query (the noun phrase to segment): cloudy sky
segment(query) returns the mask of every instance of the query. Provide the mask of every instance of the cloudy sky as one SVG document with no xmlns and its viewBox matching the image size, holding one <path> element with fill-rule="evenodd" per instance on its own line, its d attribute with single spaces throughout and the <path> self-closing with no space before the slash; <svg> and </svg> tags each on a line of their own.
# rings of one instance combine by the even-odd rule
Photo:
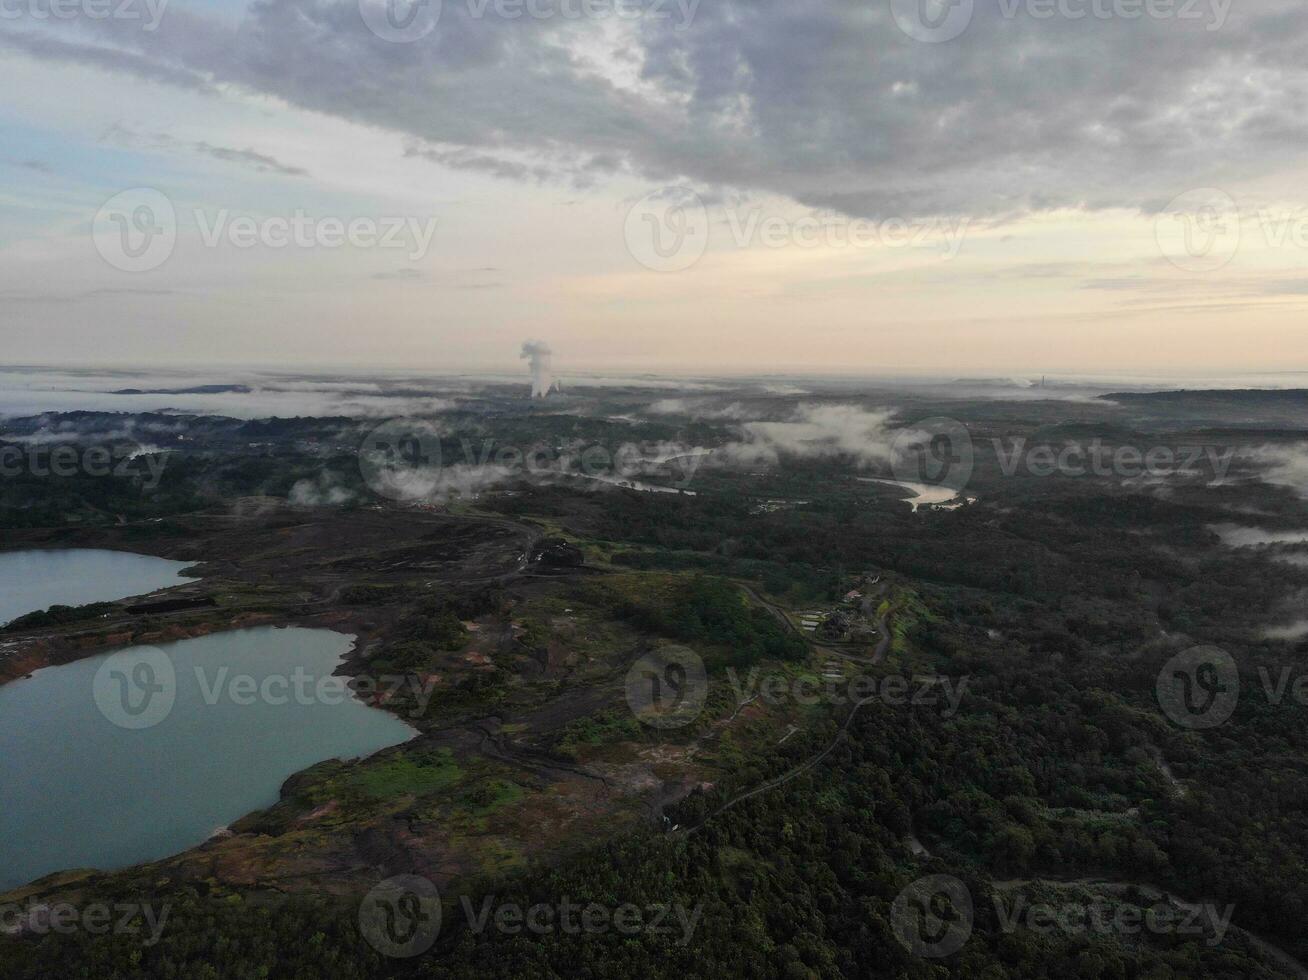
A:
<svg viewBox="0 0 1308 980">
<path fill-rule="evenodd" d="M 6 363 L 256 364 L 300 367 L 395 366 L 436 371 L 511 367 L 525 336 L 547 338 L 559 364 L 578 369 L 723 372 L 1221 372 L 1308 368 L 1301 332 L 1308 303 L 1308 9 L 1298 0 L 422 0 L 0 0 L 0 334 Z"/>
</svg>

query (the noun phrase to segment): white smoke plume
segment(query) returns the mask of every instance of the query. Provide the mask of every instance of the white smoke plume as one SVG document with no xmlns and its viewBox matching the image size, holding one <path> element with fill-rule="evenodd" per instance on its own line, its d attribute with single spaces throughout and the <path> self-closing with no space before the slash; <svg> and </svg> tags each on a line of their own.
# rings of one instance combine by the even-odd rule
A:
<svg viewBox="0 0 1308 980">
<path fill-rule="evenodd" d="M 528 360 L 532 378 L 532 397 L 544 398 L 551 390 L 557 387 L 552 371 L 552 351 L 545 342 L 537 340 L 528 340 L 523 343 L 520 357 Z"/>
</svg>

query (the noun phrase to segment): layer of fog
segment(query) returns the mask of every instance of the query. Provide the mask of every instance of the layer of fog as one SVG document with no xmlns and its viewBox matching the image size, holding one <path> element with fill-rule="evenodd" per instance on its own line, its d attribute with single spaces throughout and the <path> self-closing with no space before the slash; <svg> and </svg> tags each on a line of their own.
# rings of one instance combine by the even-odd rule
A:
<svg viewBox="0 0 1308 980">
<path fill-rule="evenodd" d="M 1308 444 L 1301 443 L 1294 445 L 1267 445 L 1240 450 L 1240 458 L 1262 468 L 1259 477 L 1265 483 L 1291 488 L 1300 498 L 1308 499 Z"/>
<path fill-rule="evenodd" d="M 776 464 L 782 455 L 800 458 L 850 457 L 860 466 L 889 465 L 894 459 L 893 442 L 896 434 L 889 424 L 896 414 L 896 408 L 869 410 L 856 405 L 820 405 L 807 404 L 796 407 L 790 421 L 752 421 L 741 424 L 741 438 L 717 450 L 714 458 L 740 465 Z"/>
<path fill-rule="evenodd" d="M 143 375 L 124 372 L 92 373 L 0 371 L 0 418 L 26 417 L 51 412 L 93 411 L 98 412 L 214 415 L 240 419 L 343 416 L 368 418 L 437 412 L 455 407 L 457 402 L 447 398 L 386 394 L 385 387 L 377 382 L 270 378 L 250 374 L 204 375 Z M 250 389 L 235 391 L 199 392 L 184 389 L 217 384 Z M 116 393 L 137 388 L 141 393 Z"/>
<path fill-rule="evenodd" d="M 1300 531 L 1270 531 L 1254 527 L 1248 527 L 1231 524 L 1216 524 L 1209 527 L 1218 534 L 1223 543 L 1231 547 L 1241 548 L 1274 545 L 1287 545 L 1308 543 L 1308 530 Z"/>
<path fill-rule="evenodd" d="M 288 495 L 289 502 L 294 505 L 311 507 L 328 506 L 342 506 L 355 500 L 356 496 L 354 492 L 339 482 L 335 475 L 328 471 L 323 471 L 316 478 L 297 481 L 291 488 Z"/>
<path fill-rule="evenodd" d="M 1300 619 L 1288 624 L 1264 628 L 1261 632 L 1261 637 L 1268 640 L 1295 641 L 1308 637 L 1308 619 Z"/>
</svg>

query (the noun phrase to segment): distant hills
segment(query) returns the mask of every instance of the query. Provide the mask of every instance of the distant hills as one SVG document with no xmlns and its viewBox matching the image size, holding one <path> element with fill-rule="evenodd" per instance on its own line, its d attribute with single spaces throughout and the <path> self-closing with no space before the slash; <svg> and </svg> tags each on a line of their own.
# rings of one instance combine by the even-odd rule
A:
<svg viewBox="0 0 1308 980">
<path fill-rule="evenodd" d="M 1163 405 L 1202 404 L 1209 407 L 1221 404 L 1244 405 L 1280 405 L 1289 404 L 1308 405 L 1308 389 L 1283 389 L 1279 390 L 1257 389 L 1182 389 L 1173 391 L 1111 393 L 1098 396 L 1103 399 L 1123 403 Z"/>
<path fill-rule="evenodd" d="M 245 385 L 216 384 L 170 389 L 147 389 L 127 388 L 115 390 L 109 393 L 116 395 L 185 395 L 208 394 L 249 394 L 254 390 L 250 387 Z"/>
</svg>

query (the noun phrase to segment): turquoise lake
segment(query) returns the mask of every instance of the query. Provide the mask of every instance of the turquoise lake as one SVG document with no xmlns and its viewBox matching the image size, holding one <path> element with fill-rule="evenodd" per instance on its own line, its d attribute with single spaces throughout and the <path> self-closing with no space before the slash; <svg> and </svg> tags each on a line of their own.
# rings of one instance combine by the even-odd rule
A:
<svg viewBox="0 0 1308 980">
<path fill-rule="evenodd" d="M 55 871 L 86 866 L 107 870 L 168 856 L 200 843 L 239 816 L 274 803 L 287 776 L 326 759 L 359 757 L 408 740 L 416 732 L 397 717 L 359 702 L 331 675 L 354 644 L 351 636 L 320 629 L 258 627 L 102 655 L 50 668 L 0 687 L 0 890 L 10 889 Z"/>
<path fill-rule="evenodd" d="M 0 625 L 21 615 L 57 604 L 73 606 L 140 595 L 193 580 L 179 574 L 189 563 L 124 552 L 93 549 L 63 549 L 59 550 L 30 550 L 0 553 Z"/>
</svg>

